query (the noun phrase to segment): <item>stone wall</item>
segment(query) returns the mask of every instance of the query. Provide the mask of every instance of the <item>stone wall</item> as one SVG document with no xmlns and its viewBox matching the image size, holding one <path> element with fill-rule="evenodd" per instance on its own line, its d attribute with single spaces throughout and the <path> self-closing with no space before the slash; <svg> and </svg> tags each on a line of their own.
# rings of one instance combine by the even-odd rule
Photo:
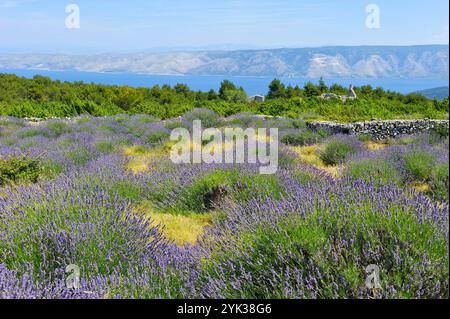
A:
<svg viewBox="0 0 450 319">
<path fill-rule="evenodd" d="M 428 131 L 439 128 L 446 128 L 448 131 L 449 125 L 449 120 L 433 120 L 425 119 L 423 120 L 398 120 L 376 121 L 360 122 L 347 124 L 343 124 L 334 122 L 317 122 L 307 123 L 308 127 L 314 130 L 324 129 L 333 134 L 348 134 L 352 135 L 359 134 L 370 134 L 375 140 L 382 140 L 391 137 L 395 137 L 399 135 L 410 134 L 415 134 Z"/>
</svg>

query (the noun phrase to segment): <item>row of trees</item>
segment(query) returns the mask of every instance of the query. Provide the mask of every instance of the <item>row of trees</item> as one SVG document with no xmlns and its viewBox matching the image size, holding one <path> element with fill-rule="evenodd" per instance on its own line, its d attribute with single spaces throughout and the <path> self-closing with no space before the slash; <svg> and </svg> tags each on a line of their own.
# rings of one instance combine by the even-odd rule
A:
<svg viewBox="0 0 450 319">
<path fill-rule="evenodd" d="M 100 116 L 122 113 L 144 113 L 153 115 L 163 119 L 178 116 L 191 108 L 204 107 L 212 109 L 224 116 L 247 111 L 272 115 L 295 116 L 305 113 L 312 113 L 328 118 L 336 117 L 347 118 L 354 114 L 360 118 L 410 115 L 428 117 L 444 117 L 448 112 L 448 99 L 441 101 L 432 101 L 419 94 L 402 94 L 368 86 L 356 87 L 355 90 L 359 97 L 357 101 L 349 101 L 344 104 L 339 100 L 323 100 L 317 97 L 322 93 L 329 92 L 341 95 L 346 93 L 348 89 L 336 84 L 327 86 L 322 79 L 316 84 L 309 82 L 302 87 L 285 86 L 278 78 L 270 83 L 266 102 L 260 103 L 250 102 L 244 89 L 227 80 L 223 81 L 218 92 L 212 90 L 208 92 L 194 91 L 184 84 L 156 86 L 149 88 L 135 88 L 127 86 L 112 86 L 79 82 L 74 83 L 57 81 L 41 76 L 35 76 L 32 80 L 8 74 L 0 74 L 0 115 L 8 115 L 20 117 L 28 117 L 73 116 L 85 113 Z M 339 114 L 339 110 L 351 109 L 352 111 Z"/>
</svg>

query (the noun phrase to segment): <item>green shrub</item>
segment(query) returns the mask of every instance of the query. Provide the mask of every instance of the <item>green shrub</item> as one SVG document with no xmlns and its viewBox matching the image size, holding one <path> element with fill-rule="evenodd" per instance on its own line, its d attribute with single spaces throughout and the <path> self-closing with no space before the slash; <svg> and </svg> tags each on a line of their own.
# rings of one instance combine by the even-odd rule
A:
<svg viewBox="0 0 450 319">
<path fill-rule="evenodd" d="M 322 138 L 319 134 L 311 132 L 312 131 L 303 131 L 305 132 L 298 131 L 300 132 L 289 133 L 285 135 L 281 138 L 281 142 L 287 145 L 300 146 L 310 145 L 315 144 Z"/>
<path fill-rule="evenodd" d="M 123 180 L 117 182 L 112 185 L 111 190 L 110 190 L 112 195 L 117 194 L 118 194 L 124 199 L 136 201 L 140 199 L 142 195 L 143 191 L 142 186 L 136 183 L 127 180 Z"/>
<path fill-rule="evenodd" d="M 147 128 L 137 125 L 132 125 L 127 128 L 128 132 L 129 133 L 133 135 L 135 137 L 139 138 L 141 137 L 146 133 L 147 129 Z"/>
<path fill-rule="evenodd" d="M 430 187 L 431 185 L 431 192 L 434 198 L 438 200 L 445 201 L 449 202 L 449 167 L 447 163 L 442 163 L 433 167 L 431 174 Z"/>
<path fill-rule="evenodd" d="M 160 120 L 158 120 L 158 119 L 152 116 L 141 115 L 138 120 L 139 123 L 143 123 L 146 124 L 150 123 L 154 123 Z"/>
<path fill-rule="evenodd" d="M 23 157 L 14 157 L 9 159 L 0 159 L 0 186 L 10 182 L 17 182 L 21 181 L 28 182 L 36 182 L 38 179 L 40 171 L 38 161 L 36 160 Z"/>
<path fill-rule="evenodd" d="M 319 179 L 318 176 L 311 172 L 306 170 L 294 170 L 293 174 L 292 172 L 292 177 L 298 182 L 301 184 L 307 184 L 311 182 L 317 181 Z"/>
<path fill-rule="evenodd" d="M 344 140 L 340 140 L 336 139 L 336 140 L 329 141 L 325 148 L 320 154 L 320 159 L 327 165 L 336 165 L 341 164 L 345 161 L 348 156 L 356 153 L 359 149 L 358 145 L 356 145 L 353 141 L 349 140 L 348 141 Z"/>
<path fill-rule="evenodd" d="M 12 146 L 18 142 L 14 139 L 3 139 L 5 140 L 1 140 L 0 143 L 7 146 Z"/>
<path fill-rule="evenodd" d="M 364 159 L 347 164 L 344 175 L 352 179 L 361 179 L 367 183 L 372 181 L 377 186 L 381 186 L 391 184 L 402 185 L 402 178 L 400 173 L 396 167 L 387 161 L 383 159 L 378 158 L 374 159 Z"/>
<path fill-rule="evenodd" d="M 115 148 L 115 146 L 113 142 L 107 141 L 101 141 L 97 142 L 93 145 L 102 153 L 109 154 L 114 152 Z"/>
<path fill-rule="evenodd" d="M 51 159 L 48 160 L 43 162 L 42 165 L 42 172 L 46 177 L 50 177 L 51 178 L 56 176 L 60 174 L 63 170 L 63 169 L 62 165 Z"/>
<path fill-rule="evenodd" d="M 148 135 L 147 135 L 145 139 L 147 143 L 152 144 L 157 144 L 162 143 L 162 142 L 170 137 L 170 134 L 166 132 L 157 130 L 159 131 L 157 131 L 153 132 Z"/>
<path fill-rule="evenodd" d="M 358 134 L 357 137 L 359 141 L 364 142 L 368 142 L 372 140 L 372 136 L 369 134 Z"/>
<path fill-rule="evenodd" d="M 412 135 L 410 136 L 404 136 L 397 139 L 391 141 L 391 145 L 404 145 L 417 144 L 420 140 L 421 139 L 417 136 Z"/>
<path fill-rule="evenodd" d="M 97 131 L 101 131 L 114 133 L 115 132 L 115 128 L 113 126 L 105 124 L 101 124 L 103 125 L 99 125 L 96 129 Z"/>
<path fill-rule="evenodd" d="M 79 124 L 88 123 L 92 122 L 92 118 L 88 117 L 79 117 L 75 120 L 76 124 Z"/>
<path fill-rule="evenodd" d="M 179 196 L 179 207 L 180 211 L 190 211 L 200 213 L 206 212 L 214 208 L 215 204 L 230 191 L 230 180 L 232 175 L 237 173 L 230 171 L 225 171 L 219 170 L 195 179 L 190 187 L 184 190 Z"/>
<path fill-rule="evenodd" d="M 284 191 L 283 190 L 278 177 L 274 175 L 236 175 L 233 184 L 233 192 L 232 197 L 235 202 L 242 202 L 261 197 L 261 198 L 270 197 L 279 200 Z"/>
<path fill-rule="evenodd" d="M 183 122 L 179 121 L 168 121 L 170 122 L 166 122 L 164 126 L 165 126 L 165 128 L 169 130 L 173 130 L 179 128 L 186 128 L 187 130 L 188 126 Z"/>
<path fill-rule="evenodd" d="M 94 155 L 87 149 L 82 147 L 80 147 L 76 149 L 77 150 L 67 152 L 66 157 L 71 160 L 75 166 L 82 166 L 86 164 L 92 159 Z"/>
<path fill-rule="evenodd" d="M 328 130 L 324 129 L 319 129 L 317 132 L 317 133 L 320 137 L 325 138 L 331 135 L 331 134 Z"/>
<path fill-rule="evenodd" d="M 449 136 L 449 127 L 445 126 L 438 126 L 431 130 L 431 133 L 436 135 L 442 138 L 448 138 Z"/>
<path fill-rule="evenodd" d="M 306 128 L 306 122 L 303 120 L 294 120 L 292 123 L 293 127 L 297 129 L 301 129 Z"/>
<path fill-rule="evenodd" d="M 219 126 L 220 122 L 218 114 L 211 110 L 207 109 L 193 109 L 185 114 L 184 117 L 188 122 L 192 122 L 195 120 L 200 120 L 203 128 L 208 128 L 215 127 Z"/>
<path fill-rule="evenodd" d="M 279 199 L 282 192 L 282 188 L 277 177 L 273 175 L 241 175 L 238 170 L 217 170 L 213 172 L 196 178 L 190 186 L 183 190 L 179 196 L 178 202 L 179 204 L 175 209 L 179 212 L 187 211 L 191 212 L 202 213 L 207 212 L 213 209 L 227 197 L 239 202 L 243 202 L 253 198 L 269 196 Z"/>
<path fill-rule="evenodd" d="M 18 137 L 23 139 L 26 138 L 33 137 L 41 135 L 47 137 L 49 137 L 49 135 L 48 131 L 43 130 L 39 128 L 34 128 L 36 129 L 30 129 L 17 133 Z"/>
<path fill-rule="evenodd" d="M 403 159 L 404 159 L 405 168 L 408 174 L 414 179 L 418 181 L 424 182 L 429 180 L 431 173 L 433 167 L 435 163 L 435 157 L 431 154 L 425 151 L 414 149 L 405 154 Z"/>
<path fill-rule="evenodd" d="M 46 125 L 46 127 L 50 130 L 51 130 L 53 134 L 57 137 L 58 137 L 63 134 L 71 132 L 69 127 L 66 123 L 62 122 L 52 122 Z"/>
</svg>

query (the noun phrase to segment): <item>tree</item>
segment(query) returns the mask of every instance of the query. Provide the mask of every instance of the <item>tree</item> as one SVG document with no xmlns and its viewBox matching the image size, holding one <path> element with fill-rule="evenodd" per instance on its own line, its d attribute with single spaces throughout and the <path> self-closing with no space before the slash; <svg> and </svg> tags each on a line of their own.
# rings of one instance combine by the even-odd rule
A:
<svg viewBox="0 0 450 319">
<path fill-rule="evenodd" d="M 325 83 L 322 77 L 321 77 L 319 81 L 318 91 L 319 89 L 320 93 L 324 93 L 328 91 L 329 88 L 328 87 Z"/>
<path fill-rule="evenodd" d="M 269 91 L 267 97 L 269 99 L 283 98 L 286 97 L 286 89 L 284 84 L 278 79 L 274 79 L 270 84 L 269 87 Z"/>
<path fill-rule="evenodd" d="M 219 96 L 221 100 L 238 103 L 243 103 L 247 101 L 247 95 L 245 91 L 242 87 L 237 88 L 233 83 L 227 80 L 224 80 L 221 84 L 221 86 L 219 90 Z"/>
<path fill-rule="evenodd" d="M 186 84 L 177 83 L 174 87 L 174 89 L 177 94 L 181 94 L 185 96 L 183 97 L 188 97 L 190 92 L 191 92 L 189 88 Z"/>
<path fill-rule="evenodd" d="M 295 92 L 294 88 L 290 85 L 289 85 L 286 90 L 286 98 L 291 98 L 295 96 Z"/>
<path fill-rule="evenodd" d="M 226 95 L 227 91 L 232 91 L 237 90 L 237 87 L 231 82 L 227 80 L 225 80 L 221 82 L 221 85 L 219 91 L 219 97 L 224 100 L 226 100 Z"/>
<path fill-rule="evenodd" d="M 304 86 L 304 93 L 306 97 L 320 96 L 320 91 L 318 87 L 311 82 L 309 80 Z"/>
<path fill-rule="evenodd" d="M 333 84 L 332 86 L 331 84 L 329 91 L 332 93 L 339 95 L 343 95 L 347 94 L 348 90 L 341 85 L 339 84 Z"/>
<path fill-rule="evenodd" d="M 217 93 L 213 90 L 215 89 L 211 89 L 208 93 L 207 96 L 207 100 L 212 101 L 212 100 L 216 100 L 218 97 Z"/>
</svg>

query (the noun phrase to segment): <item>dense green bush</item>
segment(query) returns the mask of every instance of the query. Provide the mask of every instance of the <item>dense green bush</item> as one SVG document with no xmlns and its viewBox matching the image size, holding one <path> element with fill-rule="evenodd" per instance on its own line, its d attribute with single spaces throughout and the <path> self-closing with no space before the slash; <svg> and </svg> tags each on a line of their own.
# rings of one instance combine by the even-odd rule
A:
<svg viewBox="0 0 450 319">
<path fill-rule="evenodd" d="M 113 153 L 115 150 L 115 146 L 113 142 L 109 141 L 97 141 L 94 146 L 98 149 L 97 150 L 101 152 L 106 154 Z"/>
<path fill-rule="evenodd" d="M 216 208 L 227 197 L 239 202 L 243 202 L 259 196 L 273 196 L 280 199 L 281 190 L 281 186 L 277 177 L 272 175 L 243 175 L 237 170 L 217 170 L 199 177 L 194 180 L 190 186 L 180 191 L 178 195 L 178 203 L 174 210 L 179 213 L 188 212 L 204 213 Z"/>
<path fill-rule="evenodd" d="M 193 122 L 195 120 L 200 120 L 203 128 L 209 128 L 216 127 L 219 125 L 220 119 L 219 121 L 219 116 L 215 112 L 208 109 L 194 109 L 183 115 L 185 116 L 183 116 L 185 120 L 189 122 Z"/>
<path fill-rule="evenodd" d="M 162 142 L 170 137 L 170 134 L 164 131 L 158 130 L 157 131 L 151 132 L 151 133 L 147 135 L 145 139 L 147 143 L 152 144 L 157 144 L 162 143 Z"/>
<path fill-rule="evenodd" d="M 408 152 L 404 156 L 404 161 L 407 172 L 409 174 L 416 180 L 426 182 L 424 181 L 428 181 L 431 175 L 432 169 L 435 163 L 435 157 L 431 154 L 425 151 L 415 149 Z"/>
<path fill-rule="evenodd" d="M 449 136 L 449 127 L 444 126 L 440 126 L 435 128 L 431 131 L 431 132 L 437 135 L 442 138 L 448 138 Z"/>
<path fill-rule="evenodd" d="M 288 133 L 281 138 L 281 142 L 287 145 L 299 146 L 310 145 L 317 143 L 321 138 L 322 137 L 318 134 L 310 131 L 300 131 L 296 132 Z"/>
<path fill-rule="evenodd" d="M 0 186 L 10 182 L 17 182 L 21 181 L 26 182 L 36 182 L 39 176 L 39 165 L 37 160 L 27 158 L 23 157 L 14 157 L 7 159 L 0 159 Z"/>
<path fill-rule="evenodd" d="M 65 133 L 69 133 L 70 132 L 70 128 L 69 127 L 66 123 L 58 121 L 59 122 L 54 121 L 56 122 L 51 122 L 46 125 L 47 128 L 52 131 L 53 134 L 58 137 L 59 136 Z"/>
<path fill-rule="evenodd" d="M 396 166 L 382 158 L 367 158 L 360 160 L 351 162 L 347 164 L 344 175 L 352 179 L 360 179 L 366 182 L 373 182 L 377 186 L 381 186 L 391 184 L 402 185 L 402 177 Z"/>
<path fill-rule="evenodd" d="M 431 174 L 431 178 L 430 183 L 432 195 L 437 199 L 443 201 L 449 201 L 449 168 L 448 164 L 442 163 L 433 167 Z"/>
<path fill-rule="evenodd" d="M 350 155 L 354 154 L 359 150 L 360 146 L 354 140 L 348 139 L 349 140 L 343 139 L 333 139 L 327 143 L 324 149 L 320 154 L 320 159 L 327 165 L 335 165 L 342 164 Z"/>
</svg>

